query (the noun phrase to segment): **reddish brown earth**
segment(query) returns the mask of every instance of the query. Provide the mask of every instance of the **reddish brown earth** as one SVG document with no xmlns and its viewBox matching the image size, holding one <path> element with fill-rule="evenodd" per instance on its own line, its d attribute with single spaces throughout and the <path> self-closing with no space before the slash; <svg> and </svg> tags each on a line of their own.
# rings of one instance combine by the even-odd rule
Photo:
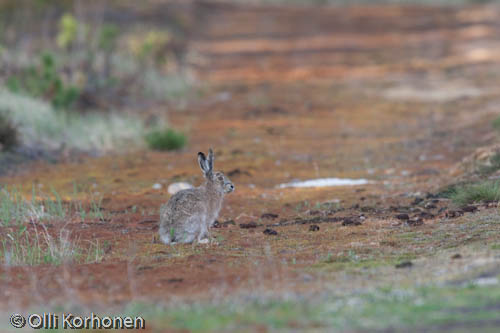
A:
<svg viewBox="0 0 500 333">
<path fill-rule="evenodd" d="M 497 237 L 498 233 L 470 238 L 468 230 L 453 231 L 468 220 L 446 218 L 446 212 L 455 208 L 446 200 L 435 203 L 436 208 L 423 208 L 433 200 L 425 196 L 456 180 L 449 170 L 478 146 L 492 143 L 497 138 L 489 127 L 500 98 L 494 87 L 499 78 L 500 46 L 496 7 L 445 8 L 405 7 L 295 8 L 267 7 L 238 7 L 220 5 L 204 8 L 204 18 L 189 46 L 196 75 L 208 85 L 201 97 L 181 110 L 169 110 L 169 122 L 189 133 L 189 146 L 183 151 L 166 153 L 143 151 L 122 155 L 88 158 L 54 165 L 40 163 L 0 181 L 20 188 L 29 199 L 32 184 L 47 192 L 52 185 L 67 200 L 72 200 L 74 182 L 86 189 L 78 197 L 87 201 L 89 191 L 102 195 L 105 219 L 82 222 L 78 217 L 52 224 L 48 231 L 55 235 L 64 225 L 83 248 L 90 240 L 108 244 L 102 262 L 28 267 L 0 267 L 0 294 L 2 308 L 23 308 L 49 304 L 82 304 L 89 308 L 119 306 L 135 299 L 150 302 L 209 299 L 248 293 L 318 293 L 328 287 L 346 291 L 370 284 L 426 280 L 425 271 L 409 276 L 393 268 L 401 259 L 432 256 L 439 249 Z M 218 221 L 236 221 L 210 231 L 216 242 L 209 245 L 163 245 L 155 242 L 159 206 L 168 200 L 167 185 L 180 180 L 199 185 L 203 179 L 196 162 L 196 152 L 215 148 L 217 168 L 230 175 L 237 191 L 227 196 Z M 374 182 L 366 186 L 295 189 L 278 189 L 279 183 L 325 177 L 367 178 Z M 386 263 L 389 268 L 371 276 L 350 275 L 339 265 L 324 267 L 330 260 L 341 264 L 352 250 L 361 258 Z M 424 211 L 423 223 L 404 223 L 394 216 L 407 212 L 414 221 Z M 411 232 L 428 238 L 419 244 L 401 237 Z M 253 221 L 259 226 L 247 230 L 239 226 Z M 267 227 L 277 231 L 277 236 L 262 233 Z M 274 218 L 261 218 L 266 212 L 278 215 Z M 416 196 L 425 199 L 420 205 L 414 203 Z M 161 190 L 152 189 L 157 182 L 163 185 Z M 311 224 L 319 226 L 319 231 L 310 231 Z"/>
</svg>

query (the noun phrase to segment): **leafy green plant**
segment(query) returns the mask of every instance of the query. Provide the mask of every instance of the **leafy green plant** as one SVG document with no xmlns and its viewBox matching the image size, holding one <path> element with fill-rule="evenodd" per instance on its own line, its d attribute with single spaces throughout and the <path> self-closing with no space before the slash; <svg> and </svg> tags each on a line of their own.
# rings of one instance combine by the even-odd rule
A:
<svg viewBox="0 0 500 333">
<path fill-rule="evenodd" d="M 154 150 L 158 150 L 162 151 L 169 150 L 177 150 L 182 148 L 186 145 L 187 141 L 187 137 L 182 133 L 169 128 L 169 129 L 154 130 L 149 133 L 144 137 L 149 147 Z"/>
<path fill-rule="evenodd" d="M 54 57 L 48 53 L 42 53 L 40 57 L 38 66 L 31 66 L 24 70 L 16 76 L 9 77 L 6 83 L 9 90 L 15 93 L 20 93 L 50 101 L 55 108 L 60 109 L 70 107 L 77 99 L 80 93 L 78 88 L 74 86 L 65 84 L 62 77 L 58 72 Z"/>
<path fill-rule="evenodd" d="M 66 12 L 61 18 L 59 24 L 59 32 L 57 36 L 57 43 L 59 47 L 63 48 L 67 48 L 76 40 L 78 29 L 78 22 L 74 16 Z"/>
</svg>

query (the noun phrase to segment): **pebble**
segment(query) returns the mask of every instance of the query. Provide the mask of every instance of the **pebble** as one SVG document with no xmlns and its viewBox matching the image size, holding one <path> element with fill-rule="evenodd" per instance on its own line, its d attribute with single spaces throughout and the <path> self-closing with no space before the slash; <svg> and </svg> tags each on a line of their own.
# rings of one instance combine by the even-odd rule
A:
<svg viewBox="0 0 500 333">
<path fill-rule="evenodd" d="M 186 182 L 175 182 L 177 183 L 173 183 L 168 186 L 168 193 L 172 195 L 182 190 L 193 188 L 193 185 L 190 184 Z M 158 184 L 160 187 L 161 188 L 161 184 Z"/>
</svg>

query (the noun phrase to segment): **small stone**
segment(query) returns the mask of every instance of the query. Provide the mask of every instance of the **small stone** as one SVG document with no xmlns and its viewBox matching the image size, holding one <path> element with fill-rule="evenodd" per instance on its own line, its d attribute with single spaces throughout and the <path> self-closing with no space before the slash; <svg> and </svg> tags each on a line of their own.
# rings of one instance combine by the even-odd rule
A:
<svg viewBox="0 0 500 333">
<path fill-rule="evenodd" d="M 462 255 L 458 253 L 456 254 L 455 254 L 450 258 L 453 259 L 461 259 L 462 257 Z"/>
<path fill-rule="evenodd" d="M 162 185 L 160 183 L 156 183 L 151 187 L 155 190 L 159 190 L 162 189 Z"/>
<path fill-rule="evenodd" d="M 172 195 L 182 190 L 193 188 L 193 185 L 190 184 L 186 182 L 175 182 L 177 183 L 173 183 L 168 186 L 168 193 Z M 160 186 L 161 189 L 161 184 L 159 184 Z"/>
</svg>

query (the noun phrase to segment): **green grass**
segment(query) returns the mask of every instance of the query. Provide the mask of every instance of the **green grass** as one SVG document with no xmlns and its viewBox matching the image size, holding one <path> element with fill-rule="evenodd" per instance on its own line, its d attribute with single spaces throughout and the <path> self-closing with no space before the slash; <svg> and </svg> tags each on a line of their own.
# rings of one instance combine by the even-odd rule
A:
<svg viewBox="0 0 500 333">
<path fill-rule="evenodd" d="M 391 328 L 402 331 L 413 328 L 424 329 L 438 325 L 457 325 L 482 321 L 487 324 L 493 325 L 498 316 L 498 307 L 500 303 L 500 286 L 479 287 L 471 285 L 464 287 L 425 287 L 400 289 L 392 288 L 382 288 L 370 292 L 358 293 L 346 296 L 326 295 L 308 298 L 293 296 L 283 299 L 273 299 L 251 298 L 241 301 L 224 301 L 218 303 L 177 304 L 170 306 L 156 306 L 141 304 L 130 305 L 123 313 L 133 316 L 140 315 L 145 317 L 147 323 L 153 327 L 171 328 L 193 332 L 219 332 L 252 331 L 258 327 L 265 330 L 275 331 L 286 331 L 292 329 L 301 331 L 314 328 L 324 331 L 349 331 L 359 329 L 382 330 Z"/>
<path fill-rule="evenodd" d="M 169 128 L 169 129 L 154 130 L 149 133 L 144 137 L 149 147 L 154 150 L 167 151 L 174 150 L 178 150 L 184 147 L 187 143 L 187 137 L 182 133 Z"/>
<path fill-rule="evenodd" d="M 235 299 L 224 298 L 219 301 L 206 301 L 187 304 L 176 301 L 170 305 L 150 304 L 135 302 L 124 307 L 116 315 L 133 317 L 140 316 L 145 319 L 147 328 L 153 331 L 176 330 L 190 332 L 214 332 L 293 331 L 348 332 L 361 330 L 372 331 L 376 330 L 401 332 L 414 331 L 449 331 L 444 328 L 461 329 L 464 333 L 473 326 L 481 327 L 481 332 L 494 332 L 498 327 L 497 319 L 500 302 L 500 285 L 482 287 L 471 284 L 463 287 L 453 286 L 427 286 L 403 288 L 388 287 L 345 295 L 336 295 L 326 292 L 319 296 L 290 295 L 286 297 L 252 296 Z M 99 314 L 99 310 L 92 309 L 97 316 L 114 315 L 108 310 Z M 68 305 L 51 312 L 69 311 L 74 306 Z M 74 314 L 90 315 L 75 309 Z M 8 321 L 1 321 L 0 328 L 7 325 Z"/>
<path fill-rule="evenodd" d="M 78 240 L 71 239 L 68 231 L 63 227 L 55 237 L 48 232 L 45 223 L 61 223 L 67 218 L 78 216 L 82 220 L 104 218 L 101 206 L 101 199 L 91 198 L 86 206 L 78 201 L 67 203 L 63 202 L 60 196 L 55 190 L 51 190 L 51 196 L 39 193 L 33 188 L 31 200 L 27 200 L 15 189 L 2 188 L 0 192 L 0 227 L 4 228 L 0 234 L 0 262 L 9 265 L 36 265 L 45 263 L 58 265 L 64 262 L 74 261 L 85 262 L 99 262 L 103 256 L 103 248 L 98 240 L 92 241 L 82 250 L 78 245 Z M 35 230 L 28 231 L 27 226 L 34 222 Z"/>
<path fill-rule="evenodd" d="M 500 116 L 496 118 L 495 118 L 492 123 L 492 127 L 497 130 L 500 131 Z"/>
<path fill-rule="evenodd" d="M 0 239 L 0 263 L 9 266 L 33 266 L 43 264 L 59 265 L 63 263 L 76 262 L 83 262 L 87 263 L 100 262 L 104 256 L 103 249 L 98 240 L 92 242 L 83 250 L 79 245 L 79 241 L 71 238 L 71 233 L 65 229 L 60 229 L 59 233 L 55 236 L 51 235 L 42 223 L 42 228 L 28 230 L 25 225 L 19 225 L 16 227 L 6 229 L 5 236 Z"/>
<path fill-rule="evenodd" d="M 105 217 L 102 211 L 102 197 L 96 198 L 91 196 L 86 205 L 80 201 L 75 200 L 69 203 L 63 202 L 59 194 L 53 189 L 51 191 L 51 196 L 40 192 L 37 193 L 35 187 L 33 187 L 31 200 L 26 200 L 15 188 L 11 189 L 7 188 L 0 189 L 0 226 L 8 226 L 14 224 L 19 224 L 30 221 L 48 221 L 57 222 L 71 216 L 79 216 L 82 221 L 89 219 L 101 219 Z"/>
<path fill-rule="evenodd" d="M 449 195 L 453 202 L 460 206 L 483 201 L 496 201 L 500 200 L 500 186 L 499 182 L 488 181 L 484 181 L 484 182 L 460 186 L 461 187 L 456 187 L 451 191 Z"/>
<path fill-rule="evenodd" d="M 479 166 L 478 170 L 479 174 L 484 175 L 482 176 L 487 176 L 495 172 L 500 169 L 500 154 L 498 153 L 497 153 L 490 157 L 489 162 L 487 165 L 483 165 Z"/>
<path fill-rule="evenodd" d="M 17 128 L 20 144 L 37 151 L 43 150 L 48 151 L 59 151 L 65 149 L 92 152 L 105 152 L 118 149 L 129 149 L 135 146 L 140 147 L 143 143 L 142 139 L 144 135 L 144 124 L 139 118 L 124 114 L 112 113 L 108 114 L 92 113 L 81 114 L 59 111 L 53 108 L 50 104 L 34 98 L 15 94 L 5 90 L 0 90 L 0 115 L 4 116 Z"/>
</svg>

